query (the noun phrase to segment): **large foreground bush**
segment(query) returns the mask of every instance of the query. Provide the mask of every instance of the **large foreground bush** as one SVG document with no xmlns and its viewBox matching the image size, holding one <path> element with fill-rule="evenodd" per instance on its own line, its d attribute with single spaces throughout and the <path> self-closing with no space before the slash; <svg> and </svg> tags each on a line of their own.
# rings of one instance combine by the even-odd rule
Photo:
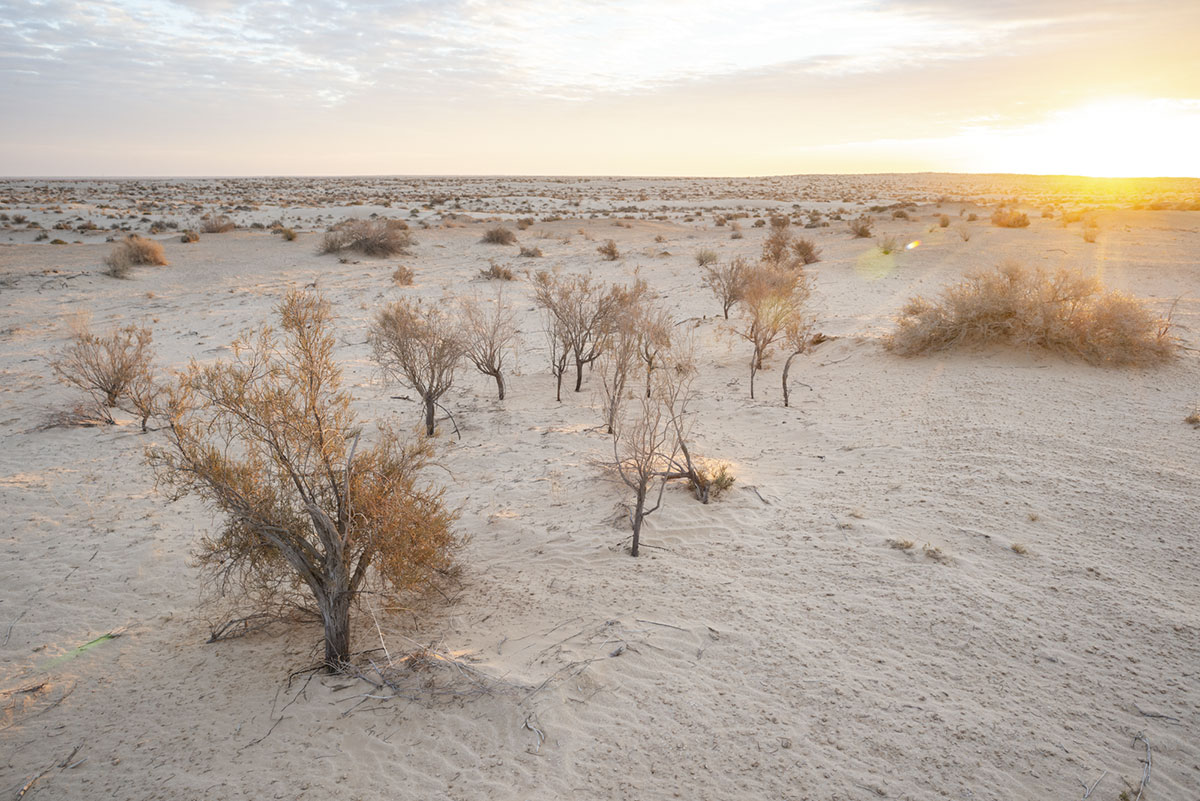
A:
<svg viewBox="0 0 1200 801">
<path fill-rule="evenodd" d="M 161 483 L 177 496 L 194 495 L 206 501 L 222 518 L 221 528 L 204 539 L 196 555 L 199 563 L 216 577 L 220 588 L 237 591 L 249 603 L 313 608 L 324 623 L 324 661 L 332 670 L 344 665 L 350 654 L 350 613 L 352 605 L 370 591 L 412 589 L 425 585 L 448 566 L 455 540 L 450 527 L 455 515 L 444 506 L 441 492 L 419 478 L 431 455 L 428 442 L 403 446 L 391 430 L 383 430 L 374 445 L 362 442 L 350 395 L 341 388 L 341 372 L 333 359 L 334 339 L 328 305 L 317 295 L 292 291 L 279 307 L 282 334 L 267 327 L 234 343 L 233 360 L 204 366 L 193 362 L 169 391 L 167 445 L 150 453 Z"/>
<path fill-rule="evenodd" d="M 896 329 L 888 340 L 888 348 L 903 355 L 915 355 L 958 347 L 1002 344 L 1041 348 L 1102 365 L 1137 365 L 1164 361 L 1174 354 L 1178 345 L 1169 334 L 1170 320 L 1158 316 L 1137 298 L 1105 288 L 1098 278 L 1069 270 L 1046 271 L 1009 263 L 970 275 L 963 281 L 946 289 L 937 303 L 917 296 L 903 307 Z"/>
</svg>

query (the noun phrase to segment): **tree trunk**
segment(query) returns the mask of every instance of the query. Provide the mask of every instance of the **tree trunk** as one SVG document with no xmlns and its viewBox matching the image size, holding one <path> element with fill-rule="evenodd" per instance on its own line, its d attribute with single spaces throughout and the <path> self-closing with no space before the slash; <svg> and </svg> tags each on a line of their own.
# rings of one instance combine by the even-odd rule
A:
<svg viewBox="0 0 1200 801">
<path fill-rule="evenodd" d="M 498 400 L 505 400 L 505 384 L 501 373 L 497 371 L 494 376 L 497 384 L 498 394 Z"/>
<path fill-rule="evenodd" d="M 433 396 L 427 396 L 424 398 L 425 408 L 425 418 L 426 432 L 427 436 L 433 436 L 435 432 L 435 402 Z"/>
<path fill-rule="evenodd" d="M 750 368 L 750 398 L 754 400 L 754 382 L 757 369 L 755 362 L 752 360 Z"/>
<path fill-rule="evenodd" d="M 638 489 L 637 498 L 633 518 L 633 533 L 631 549 L 630 553 L 632 557 L 639 557 L 640 531 L 643 522 L 646 492 L 646 486 L 644 482 Z"/>
<path fill-rule="evenodd" d="M 334 591 L 318 597 L 318 605 L 323 618 L 325 645 L 325 654 L 324 661 L 327 668 L 332 671 L 340 670 L 342 665 L 348 660 L 350 649 L 350 605 L 351 593 L 343 591 Z"/>
<path fill-rule="evenodd" d="M 582 384 L 582 374 L 584 362 L 577 360 L 576 362 L 577 374 L 575 388 L 575 392 L 580 392 Z"/>
<path fill-rule="evenodd" d="M 563 371 L 559 371 L 556 375 L 556 402 L 561 402 L 561 391 L 563 375 Z"/>
<path fill-rule="evenodd" d="M 791 363 L 797 354 L 792 353 L 785 362 L 782 374 L 782 383 L 784 406 L 789 407 L 789 400 L 788 377 Z"/>
</svg>

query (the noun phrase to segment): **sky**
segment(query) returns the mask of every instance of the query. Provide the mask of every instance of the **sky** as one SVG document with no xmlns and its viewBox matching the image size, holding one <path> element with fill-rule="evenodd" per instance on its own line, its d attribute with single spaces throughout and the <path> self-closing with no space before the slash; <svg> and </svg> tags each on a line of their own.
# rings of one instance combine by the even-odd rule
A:
<svg viewBox="0 0 1200 801">
<path fill-rule="evenodd" d="M 349 2 L 342 0 L 145 0 L 86 2 L 0 0 L 0 176 L 77 176 L 470 174 L 741 175 L 941 171 L 1200 177 L 1200 1 L 971 0 L 750 0 L 715 2 L 704 0 L 416 0 Z"/>
</svg>

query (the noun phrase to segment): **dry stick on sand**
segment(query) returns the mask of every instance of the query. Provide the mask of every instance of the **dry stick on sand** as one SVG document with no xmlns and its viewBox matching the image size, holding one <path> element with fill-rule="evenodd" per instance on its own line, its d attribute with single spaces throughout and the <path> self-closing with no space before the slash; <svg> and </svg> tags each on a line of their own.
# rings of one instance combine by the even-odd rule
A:
<svg viewBox="0 0 1200 801">
<path fill-rule="evenodd" d="M 1146 756 L 1143 761 L 1143 773 L 1135 801 L 1140 801 L 1142 797 L 1145 787 L 1148 785 L 1152 764 L 1151 748 L 1147 738 L 1145 736 L 1144 732 L 1140 732 L 1134 737 L 1133 744 L 1136 745 L 1139 740 L 1145 745 Z"/>
</svg>

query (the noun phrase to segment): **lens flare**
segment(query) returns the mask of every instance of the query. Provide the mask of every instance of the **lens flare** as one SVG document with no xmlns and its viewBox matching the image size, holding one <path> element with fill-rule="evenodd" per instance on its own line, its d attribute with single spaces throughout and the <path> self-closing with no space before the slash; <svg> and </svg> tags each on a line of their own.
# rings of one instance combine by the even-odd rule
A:
<svg viewBox="0 0 1200 801">
<path fill-rule="evenodd" d="M 906 250 L 913 250 L 921 245 L 921 241 L 919 239 L 909 242 L 905 247 Z"/>
</svg>

